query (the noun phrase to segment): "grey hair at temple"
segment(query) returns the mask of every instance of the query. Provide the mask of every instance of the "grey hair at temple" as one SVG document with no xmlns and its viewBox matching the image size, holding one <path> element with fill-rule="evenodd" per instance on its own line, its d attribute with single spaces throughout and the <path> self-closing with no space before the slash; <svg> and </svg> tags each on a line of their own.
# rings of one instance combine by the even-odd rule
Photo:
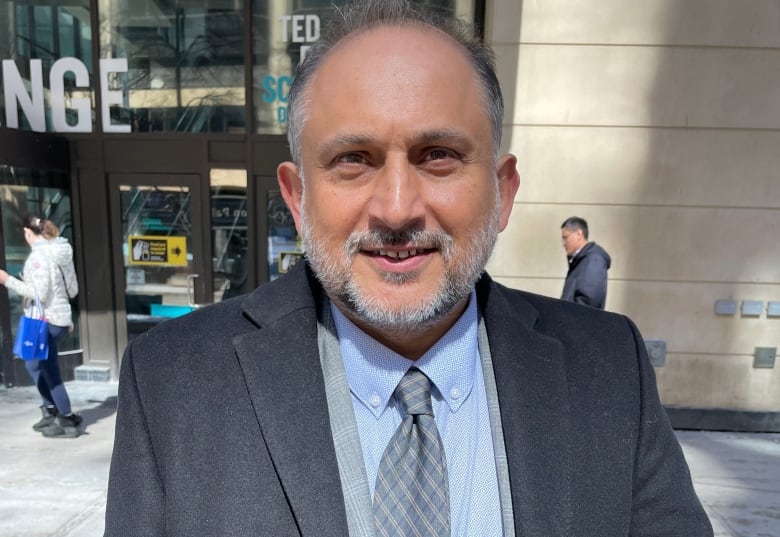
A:
<svg viewBox="0 0 780 537">
<path fill-rule="evenodd" d="M 408 0 L 365 0 L 350 3 L 343 8 L 334 8 L 334 16 L 327 21 L 320 39 L 311 46 L 298 70 L 288 96 L 288 127 L 287 136 L 293 161 L 301 166 L 301 138 L 311 99 L 307 89 L 315 73 L 329 53 L 346 38 L 358 32 L 385 26 L 426 27 L 450 37 L 464 49 L 478 77 L 484 96 L 486 111 L 491 123 L 494 159 L 498 158 L 500 145 L 504 103 L 500 86 L 496 75 L 493 52 L 476 33 L 474 27 L 463 21 L 455 18 L 443 11 L 415 4 Z"/>
</svg>

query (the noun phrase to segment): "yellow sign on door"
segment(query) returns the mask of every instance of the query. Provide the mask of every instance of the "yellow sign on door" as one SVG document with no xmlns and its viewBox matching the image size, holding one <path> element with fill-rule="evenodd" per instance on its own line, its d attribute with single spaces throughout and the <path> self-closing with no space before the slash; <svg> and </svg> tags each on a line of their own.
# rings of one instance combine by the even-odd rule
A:
<svg viewBox="0 0 780 537">
<path fill-rule="evenodd" d="M 177 266 L 187 266 L 187 260 L 186 237 L 182 236 L 129 236 L 129 265 Z"/>
</svg>

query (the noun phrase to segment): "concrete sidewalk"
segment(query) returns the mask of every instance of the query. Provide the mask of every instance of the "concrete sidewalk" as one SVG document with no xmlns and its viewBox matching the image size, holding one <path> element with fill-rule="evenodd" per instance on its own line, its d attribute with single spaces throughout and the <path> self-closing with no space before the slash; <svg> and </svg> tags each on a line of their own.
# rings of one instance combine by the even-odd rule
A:
<svg viewBox="0 0 780 537">
<path fill-rule="evenodd" d="M 0 456 L 0 537 L 101 537 L 104 528 L 105 492 L 113 440 L 117 383 L 68 382 L 67 386 L 75 411 L 83 415 L 85 434 L 75 439 L 47 439 L 30 428 L 40 417 L 37 392 L 31 387 L 6 389 L 0 386 L 0 423 L 3 427 Z M 689 463 L 697 491 L 709 514 L 717 537 L 780 537 L 780 434 L 730 433 L 699 431 L 677 431 Z"/>
<path fill-rule="evenodd" d="M 716 537 L 780 537 L 780 433 L 766 434 L 696 431 L 676 431 L 689 465 L 696 490 L 711 520 Z"/>
<path fill-rule="evenodd" d="M 33 387 L 0 388 L 0 421 L 3 431 L 0 443 L 0 537 L 97 537 L 103 534 L 107 479 L 114 434 L 117 383 L 106 383 L 67 382 L 67 387 L 73 410 L 83 416 L 82 429 L 85 433 L 74 439 L 48 439 L 30 428 L 41 416 L 37 390 Z"/>
</svg>

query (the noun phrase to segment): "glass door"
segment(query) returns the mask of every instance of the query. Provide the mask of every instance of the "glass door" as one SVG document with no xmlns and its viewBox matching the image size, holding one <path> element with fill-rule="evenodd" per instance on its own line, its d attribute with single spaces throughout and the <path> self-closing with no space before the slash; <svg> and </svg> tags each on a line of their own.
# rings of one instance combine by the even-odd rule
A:
<svg viewBox="0 0 780 537">
<path fill-rule="evenodd" d="M 211 302 L 213 298 L 211 268 L 204 260 L 208 258 L 204 250 L 207 246 L 204 241 L 203 204 L 199 175 L 166 176 L 141 174 L 130 176 L 111 176 L 111 217 L 113 234 L 116 302 L 119 307 L 117 314 L 117 333 L 119 349 L 123 348 L 127 341 L 165 320 L 187 314 L 200 306 Z"/>
<path fill-rule="evenodd" d="M 291 269 L 297 262 L 303 258 L 303 251 L 300 238 L 296 230 L 293 218 L 281 195 L 279 190 L 269 190 L 265 193 L 267 211 L 266 216 L 268 251 L 267 268 L 269 281 L 274 280 Z"/>
<path fill-rule="evenodd" d="M 222 169 L 216 168 L 209 170 L 211 235 L 210 243 L 212 255 L 213 281 L 213 301 L 217 302 L 244 294 L 252 290 L 255 284 L 253 258 L 249 245 L 253 230 L 250 224 L 250 213 L 247 201 L 248 180 L 246 169 Z"/>
<path fill-rule="evenodd" d="M 23 279 L 22 269 L 31 249 L 24 239 L 22 220 L 27 215 L 33 215 L 50 220 L 57 228 L 60 237 L 65 238 L 75 249 L 73 232 L 69 175 L 65 172 L 12 166 L 0 163 L 0 266 L 15 278 Z M 21 360 L 15 360 L 11 351 L 13 340 L 23 308 L 24 300 L 19 294 L 9 292 L 3 287 L 0 292 L 0 373 L 5 386 L 24 385 L 31 383 Z M 59 344 L 59 358 L 65 380 L 72 378 L 72 368 L 82 363 L 78 299 L 71 300 L 74 330 L 70 331 Z"/>
</svg>

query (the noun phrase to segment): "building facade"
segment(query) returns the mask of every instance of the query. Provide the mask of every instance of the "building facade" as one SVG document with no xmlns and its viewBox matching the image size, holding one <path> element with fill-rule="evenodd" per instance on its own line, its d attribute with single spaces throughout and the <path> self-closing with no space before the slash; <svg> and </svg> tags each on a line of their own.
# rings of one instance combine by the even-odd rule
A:
<svg viewBox="0 0 780 537">
<path fill-rule="evenodd" d="M 588 219 L 592 237 L 613 255 L 606 309 L 629 315 L 641 329 L 655 365 L 662 399 L 679 424 L 717 428 L 780 429 L 780 376 L 774 358 L 780 338 L 780 251 L 772 244 L 780 231 L 780 152 L 776 151 L 780 122 L 777 65 L 780 60 L 780 0 L 760 0 L 736 3 L 726 0 L 607 0 L 598 4 L 576 0 L 428 0 L 475 23 L 495 49 L 506 102 L 504 149 L 518 155 L 522 183 L 509 227 L 500 237 L 488 270 L 502 284 L 559 297 L 566 270 L 559 225 L 572 214 Z M 82 292 L 76 301 L 77 325 L 64 348 L 65 376 L 116 379 L 126 341 L 161 321 L 247 290 L 284 272 L 300 255 L 294 227 L 276 188 L 275 167 L 286 158 L 286 95 L 297 65 L 321 31 L 330 0 L 76 0 L 39 3 L 0 0 L 0 205 L 3 264 L 13 275 L 28 252 L 17 223 L 29 211 L 53 219 L 74 245 Z M 26 383 L 26 374 L 9 353 L 20 302 L 0 289 L 3 382 Z"/>
<path fill-rule="evenodd" d="M 780 69 L 780 0 L 674 0 L 607 0 L 597 3 L 573 0 L 506 2 L 498 0 L 488 3 L 486 33 L 498 54 L 498 68 L 507 98 L 505 148 L 518 155 L 522 183 L 508 229 L 501 235 L 489 271 L 505 284 L 559 297 L 567 268 L 560 242 L 560 224 L 573 214 L 588 219 L 592 237 L 612 255 L 606 309 L 630 315 L 645 336 L 654 361 L 662 400 L 679 426 L 768 430 L 780 430 L 780 368 L 774 356 L 780 343 L 780 253 L 775 238 L 780 231 Z"/>
<path fill-rule="evenodd" d="M 21 0 L 0 0 L 0 210 L 2 226 L 1 265 L 17 276 L 28 253 L 19 224 L 27 212 L 51 219 L 74 245 L 81 291 L 74 304 L 76 328 L 61 348 L 65 378 L 116 379 L 126 341 L 166 319 L 247 291 L 287 270 L 301 256 L 296 231 L 276 187 L 276 164 L 289 158 L 285 136 L 287 94 L 298 64 L 320 34 L 331 0 L 56 0 L 44 3 Z M 2 331 L 2 372 L 5 385 L 30 383 L 21 363 L 11 353 L 11 343 L 22 306 L 21 298 L 0 290 L 0 327 Z M 471 0 L 424 0 L 429 4 L 483 26 L 484 3 Z"/>
</svg>

